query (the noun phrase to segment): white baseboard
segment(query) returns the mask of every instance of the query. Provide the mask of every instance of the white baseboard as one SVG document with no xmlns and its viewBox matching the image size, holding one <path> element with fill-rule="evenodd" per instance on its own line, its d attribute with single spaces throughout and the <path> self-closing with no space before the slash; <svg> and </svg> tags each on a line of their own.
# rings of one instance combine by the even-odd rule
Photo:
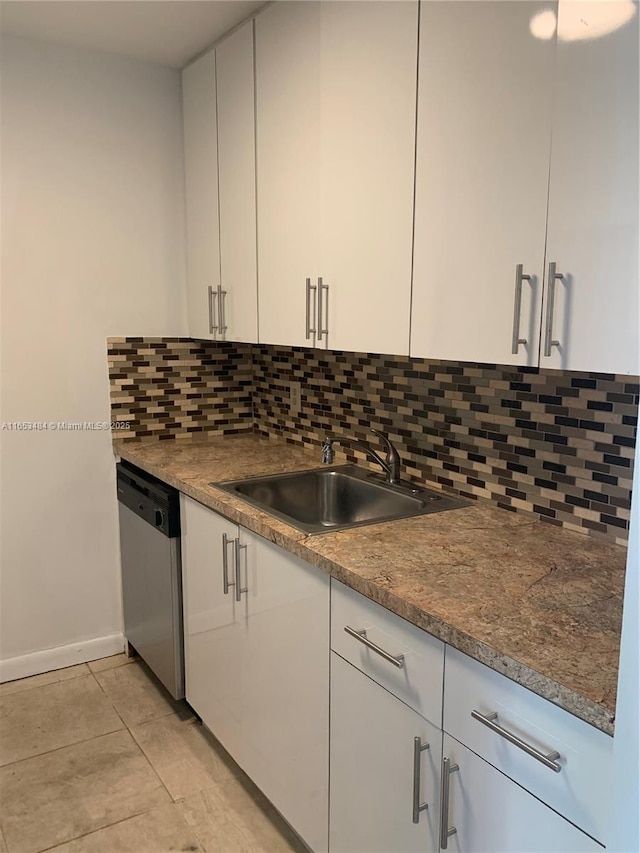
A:
<svg viewBox="0 0 640 853">
<path fill-rule="evenodd" d="M 124 636 L 120 633 L 32 653 L 0 661 L 0 683 L 10 681 L 83 663 L 123 652 L 125 643 Z"/>
</svg>

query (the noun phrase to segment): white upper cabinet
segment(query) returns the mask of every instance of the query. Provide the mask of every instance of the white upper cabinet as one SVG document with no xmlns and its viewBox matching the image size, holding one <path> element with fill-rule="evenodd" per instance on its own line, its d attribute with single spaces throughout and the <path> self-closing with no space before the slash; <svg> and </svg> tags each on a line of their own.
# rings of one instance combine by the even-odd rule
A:
<svg viewBox="0 0 640 853">
<path fill-rule="evenodd" d="M 618 373 L 640 374 L 640 323 L 638 251 L 638 5 L 625 2 L 561 2 L 559 10 L 555 107 L 551 161 L 547 249 L 547 285 L 541 367 Z M 556 279 L 551 292 L 550 264 L 562 278 Z M 627 18 L 630 12 L 634 17 L 611 32 L 601 33 Z M 549 294 L 553 293 L 553 304 L 549 306 Z"/>
<path fill-rule="evenodd" d="M 500 363 L 537 364 L 538 355 L 552 107 L 553 41 L 534 38 L 529 27 L 533 16 L 557 4 L 486 2 L 426 3 L 421 6 L 414 263 L 411 356 Z M 516 288 L 522 288 L 518 338 L 528 340 L 512 355 L 512 336 Z M 515 281 L 519 265 L 530 280 Z"/>
<path fill-rule="evenodd" d="M 185 179 L 187 234 L 187 292 L 189 331 L 191 336 L 197 338 L 214 339 L 213 321 L 214 295 L 218 293 L 220 282 L 217 146 L 216 91 L 215 53 L 210 52 L 184 70 L 182 75 L 185 163 Z"/>
<path fill-rule="evenodd" d="M 319 112 L 320 42 L 320 4 L 316 2 L 282 2 L 268 8 L 256 18 L 256 136 L 260 341 L 266 343 L 304 346 L 316 344 L 310 332 L 305 336 L 305 321 L 313 311 L 315 300 L 311 300 L 306 312 L 305 299 L 312 296 L 306 282 L 317 282 L 319 223 L 318 217 L 320 118 Z"/>
<path fill-rule="evenodd" d="M 408 354 L 410 314 L 418 6 L 417 2 L 330 2 L 322 5 L 321 28 L 321 219 L 320 272 L 325 289 L 321 304 L 323 326 L 329 330 L 317 343 L 330 349 Z"/>
<path fill-rule="evenodd" d="M 395 353 L 408 353 L 417 43 L 417 2 L 286 2 L 269 8 L 256 19 L 258 240 L 260 335 L 264 342 Z"/>
<path fill-rule="evenodd" d="M 638 270 L 638 49 L 637 5 L 623 2 L 566 2 L 556 4 L 483 2 L 422 3 L 421 13 L 414 261 L 411 349 L 412 356 L 624 373 L 640 373 Z M 608 33 L 617 24 L 630 12 L 631 20 Z"/>
<path fill-rule="evenodd" d="M 220 268 L 222 303 L 222 326 L 226 328 L 224 336 L 227 341 L 258 342 L 256 230 L 255 140 L 253 30 L 252 19 L 238 29 L 216 48 L 216 70 L 218 137 L 220 243 Z"/>
</svg>

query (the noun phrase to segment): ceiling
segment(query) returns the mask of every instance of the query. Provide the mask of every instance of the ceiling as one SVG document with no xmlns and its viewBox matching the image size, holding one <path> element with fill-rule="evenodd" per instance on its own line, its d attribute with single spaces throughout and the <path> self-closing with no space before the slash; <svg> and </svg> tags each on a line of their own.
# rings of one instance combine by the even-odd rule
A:
<svg viewBox="0 0 640 853">
<path fill-rule="evenodd" d="M 0 29 L 3 34 L 74 47 L 105 51 L 140 60 L 181 68 L 230 29 L 265 4 L 265 0 L 3 0 L 0 4 Z"/>
</svg>

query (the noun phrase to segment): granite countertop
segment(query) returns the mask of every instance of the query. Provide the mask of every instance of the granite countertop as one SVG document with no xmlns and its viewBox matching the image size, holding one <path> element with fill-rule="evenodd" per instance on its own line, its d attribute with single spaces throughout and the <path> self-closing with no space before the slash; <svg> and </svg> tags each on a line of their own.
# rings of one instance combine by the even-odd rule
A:
<svg viewBox="0 0 640 853">
<path fill-rule="evenodd" d="M 412 623 L 567 710 L 606 733 L 613 734 L 626 553 L 626 548 L 545 524 L 530 516 L 512 513 L 481 502 L 448 512 L 310 536 L 209 484 L 259 475 L 320 467 L 318 453 L 275 439 L 265 439 L 251 433 L 189 440 L 115 440 L 114 449 L 118 455 L 179 489 L 184 493 L 314 565 Z"/>
</svg>

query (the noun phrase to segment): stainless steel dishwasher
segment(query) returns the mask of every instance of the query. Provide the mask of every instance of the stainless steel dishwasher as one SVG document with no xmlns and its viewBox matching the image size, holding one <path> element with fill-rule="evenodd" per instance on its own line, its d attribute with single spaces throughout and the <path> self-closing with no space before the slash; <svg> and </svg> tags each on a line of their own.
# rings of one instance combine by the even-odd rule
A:
<svg viewBox="0 0 640 853">
<path fill-rule="evenodd" d="M 148 665 L 175 699 L 184 698 L 184 663 L 179 499 L 178 491 L 134 466 L 122 462 L 117 465 L 117 489 L 119 512 L 125 639 Z"/>
</svg>

